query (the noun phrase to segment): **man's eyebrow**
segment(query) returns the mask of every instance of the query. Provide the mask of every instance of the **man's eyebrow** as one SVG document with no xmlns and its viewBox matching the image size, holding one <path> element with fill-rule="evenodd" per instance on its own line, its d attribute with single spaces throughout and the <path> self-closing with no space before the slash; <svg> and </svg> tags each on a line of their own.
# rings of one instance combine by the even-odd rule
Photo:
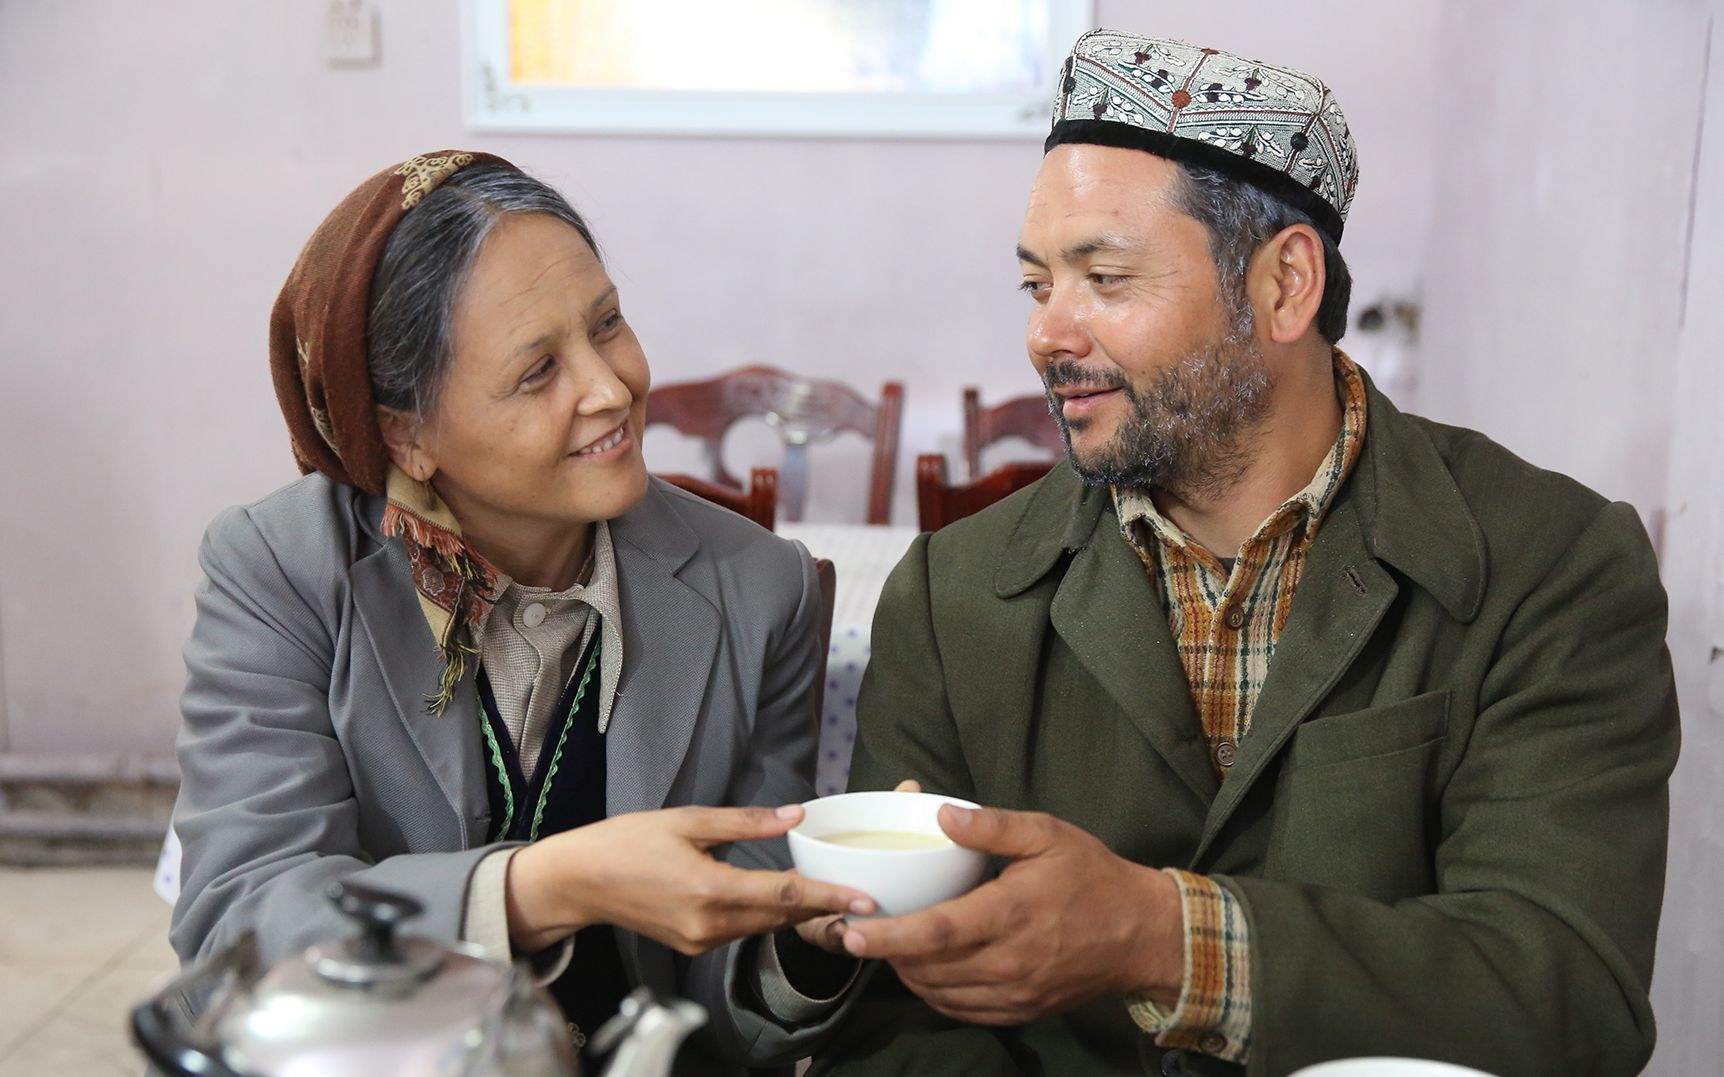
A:
<svg viewBox="0 0 1724 1077">
<path fill-rule="evenodd" d="M 1119 234 L 1105 233 L 1072 245 L 1060 252 L 1060 260 L 1067 263 L 1081 261 L 1098 253 L 1113 254 L 1134 252 L 1141 248 L 1141 244 Z M 1047 262 L 1040 256 L 1019 245 L 1016 252 L 1019 261 L 1044 269 L 1048 268 Z"/>
<path fill-rule="evenodd" d="M 1063 259 L 1069 261 L 1077 261 L 1098 253 L 1123 253 L 1136 250 L 1141 245 L 1125 237 L 1117 234 L 1105 233 L 1076 244 L 1062 252 Z"/>
<path fill-rule="evenodd" d="M 613 285 L 596 298 L 589 306 L 589 313 L 597 313 L 599 309 L 617 296 L 618 292 L 617 287 Z"/>
</svg>

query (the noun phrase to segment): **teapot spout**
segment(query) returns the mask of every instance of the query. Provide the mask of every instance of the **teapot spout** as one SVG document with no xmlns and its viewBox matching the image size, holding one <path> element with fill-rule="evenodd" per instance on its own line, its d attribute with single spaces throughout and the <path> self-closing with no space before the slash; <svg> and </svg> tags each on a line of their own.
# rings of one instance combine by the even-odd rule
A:
<svg viewBox="0 0 1724 1077">
<path fill-rule="evenodd" d="M 602 1077 L 670 1077 L 677 1053 L 686 1038 L 707 1021 L 706 1011 L 698 1004 L 680 999 L 660 999 L 645 987 L 638 989 L 623 1001 L 620 1012 L 599 1030 L 592 1045 L 597 1053 L 611 1055 L 610 1060 L 602 1071 Z"/>
</svg>

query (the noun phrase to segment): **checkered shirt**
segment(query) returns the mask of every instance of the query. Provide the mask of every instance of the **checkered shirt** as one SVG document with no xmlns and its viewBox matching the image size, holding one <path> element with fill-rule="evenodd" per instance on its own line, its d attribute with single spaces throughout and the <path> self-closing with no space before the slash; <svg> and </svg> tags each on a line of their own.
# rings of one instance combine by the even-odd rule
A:
<svg viewBox="0 0 1724 1077">
<path fill-rule="evenodd" d="M 1333 497 L 1351 472 L 1363 442 L 1366 423 L 1366 390 L 1357 366 L 1338 348 L 1334 353 L 1335 380 L 1344 415 L 1337 439 L 1309 484 L 1285 502 L 1240 546 L 1231 570 L 1157 510 L 1147 492 L 1116 489 L 1113 496 L 1123 533 L 1155 581 L 1216 769 L 1223 781 L 1250 726 L 1252 711 L 1288 617 L 1308 553 Z M 1185 926 L 1184 980 L 1179 1000 L 1172 1010 L 1143 999 L 1132 1004 L 1132 1018 L 1163 1047 L 1194 1050 L 1242 1063 L 1249 1054 L 1251 1031 L 1249 928 L 1237 900 L 1212 879 L 1169 868 L 1179 885 Z"/>
</svg>

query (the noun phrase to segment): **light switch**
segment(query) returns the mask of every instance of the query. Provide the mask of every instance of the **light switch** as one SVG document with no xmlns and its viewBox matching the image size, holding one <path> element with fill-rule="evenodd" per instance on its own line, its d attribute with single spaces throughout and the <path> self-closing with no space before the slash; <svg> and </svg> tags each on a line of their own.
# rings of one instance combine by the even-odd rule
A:
<svg viewBox="0 0 1724 1077">
<path fill-rule="evenodd" d="M 343 67 L 370 66 L 377 64 L 379 56 L 379 31 L 380 17 L 373 0 L 328 0 L 324 23 L 324 57 L 327 65 Z"/>
</svg>

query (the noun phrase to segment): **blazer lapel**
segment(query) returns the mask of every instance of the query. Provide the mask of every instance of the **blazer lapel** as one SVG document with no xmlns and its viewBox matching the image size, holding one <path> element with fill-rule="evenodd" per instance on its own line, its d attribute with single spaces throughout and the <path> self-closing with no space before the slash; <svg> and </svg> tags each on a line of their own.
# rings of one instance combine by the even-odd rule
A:
<svg viewBox="0 0 1724 1077">
<path fill-rule="evenodd" d="M 623 643 L 623 666 L 610 725 L 606 733 L 608 815 L 662 808 L 688 751 L 703 704 L 721 636 L 722 619 L 714 602 L 678 575 L 699 547 L 698 535 L 685 524 L 655 483 L 642 503 L 611 525 L 616 550 Z"/>
<path fill-rule="evenodd" d="M 455 814 L 465 848 L 483 843 L 488 816 L 479 744 L 479 717 L 471 670 L 441 715 L 431 713 L 426 697 L 437 688 L 442 668 L 436 645 L 417 600 L 405 551 L 398 542 L 384 540 L 379 548 L 354 564 L 350 576 L 359 631 L 367 637 L 392 704 Z"/>
<path fill-rule="evenodd" d="M 1195 796 L 1207 804 L 1215 795 L 1219 784 L 1206 753 L 1187 678 L 1178 657 L 1165 616 L 1143 564 L 1119 533 L 1114 515 L 1104 512 L 1097 520 L 1089 541 L 1076 553 L 1050 605 L 1050 623 Z"/>
</svg>

